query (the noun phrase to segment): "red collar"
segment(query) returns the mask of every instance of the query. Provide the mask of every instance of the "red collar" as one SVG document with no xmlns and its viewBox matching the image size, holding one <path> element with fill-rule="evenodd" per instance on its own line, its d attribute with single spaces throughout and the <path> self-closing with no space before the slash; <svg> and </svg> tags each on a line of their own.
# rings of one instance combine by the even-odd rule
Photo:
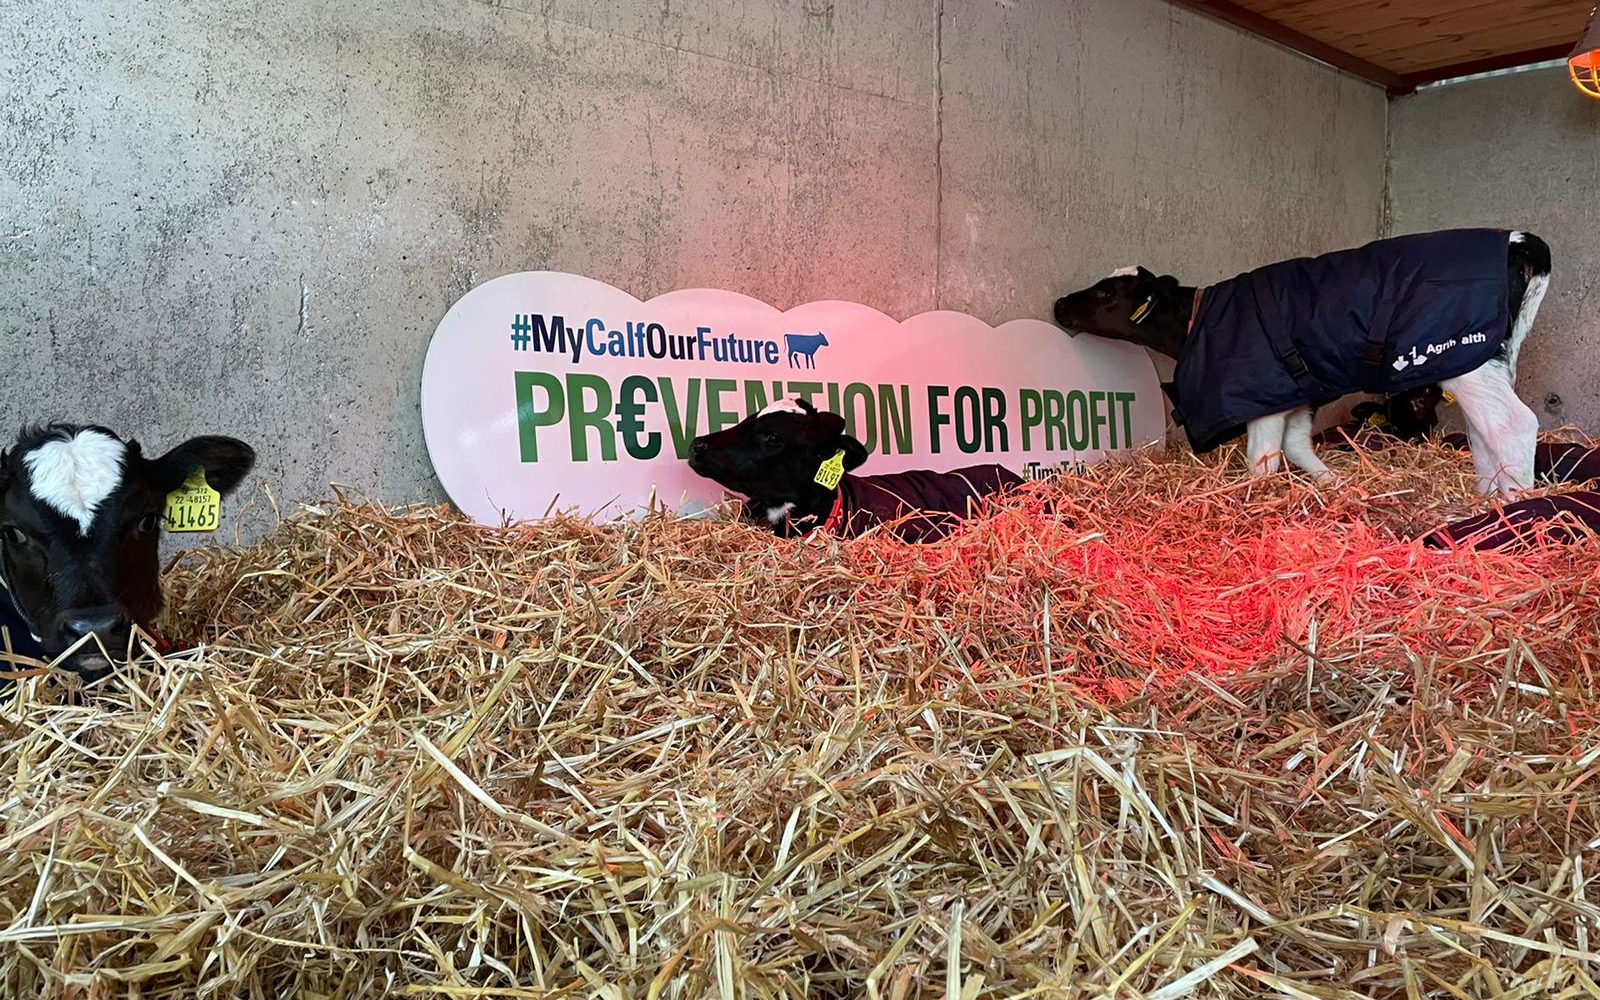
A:
<svg viewBox="0 0 1600 1000">
<path fill-rule="evenodd" d="M 836 490 L 836 498 L 826 522 L 822 525 L 820 530 L 833 535 L 839 535 L 845 525 L 843 488 Z"/>
<path fill-rule="evenodd" d="M 160 655 L 165 656 L 177 651 L 175 645 L 171 642 L 153 626 L 142 627 L 152 641 L 155 651 Z"/>
</svg>

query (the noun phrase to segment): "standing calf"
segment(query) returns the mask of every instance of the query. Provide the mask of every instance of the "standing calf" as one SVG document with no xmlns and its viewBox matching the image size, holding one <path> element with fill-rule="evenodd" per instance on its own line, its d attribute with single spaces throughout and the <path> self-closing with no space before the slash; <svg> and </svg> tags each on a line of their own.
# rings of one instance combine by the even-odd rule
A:
<svg viewBox="0 0 1600 1000">
<path fill-rule="evenodd" d="M 1143 267 L 1127 269 L 1056 302 L 1055 319 L 1064 329 L 1128 341 L 1178 359 L 1174 381 L 1164 387 L 1175 403 L 1174 415 L 1197 452 L 1206 452 L 1244 432 L 1252 473 L 1276 472 L 1280 455 L 1320 480 L 1330 476 L 1311 444 L 1312 411 L 1352 392 L 1397 393 L 1436 383 L 1455 395 L 1465 415 L 1481 492 L 1508 495 L 1533 485 L 1537 417 L 1514 393 L 1516 359 L 1550 283 L 1551 249 L 1534 234 L 1496 230 L 1455 230 L 1380 241 L 1355 249 L 1270 265 L 1206 288 L 1183 286 L 1174 276 L 1157 276 Z"/>
<path fill-rule="evenodd" d="M 196 436 L 156 459 L 146 459 L 137 441 L 124 441 L 103 427 L 53 424 L 24 430 L 12 448 L 0 453 L 0 615 L 21 624 L 27 635 L 12 634 L 13 648 L 55 659 L 85 637 L 90 637 L 63 665 L 90 679 L 104 673 L 128 649 L 132 624 L 149 630 L 162 607 L 158 552 L 165 498 L 197 470 L 204 470 L 209 486 L 220 494 L 230 493 L 254 464 L 254 451 L 232 437 Z"/>
<path fill-rule="evenodd" d="M 787 537 L 819 529 L 850 538 L 882 523 L 903 541 L 920 542 L 940 539 L 983 498 L 1021 484 L 1022 478 L 998 465 L 977 466 L 946 473 L 915 471 L 875 476 L 844 475 L 866 462 L 867 448 L 845 433 L 845 420 L 837 414 L 817 411 L 809 402 L 786 398 L 728 429 L 694 439 L 689 462 L 692 471 L 746 497 L 745 518 Z"/>
</svg>

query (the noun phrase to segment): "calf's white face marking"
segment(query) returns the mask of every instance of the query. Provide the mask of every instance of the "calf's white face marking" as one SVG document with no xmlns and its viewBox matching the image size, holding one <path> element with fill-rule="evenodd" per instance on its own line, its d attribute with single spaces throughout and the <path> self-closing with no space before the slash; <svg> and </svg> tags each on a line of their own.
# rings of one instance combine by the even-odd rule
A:
<svg viewBox="0 0 1600 1000">
<path fill-rule="evenodd" d="M 775 413 L 790 413 L 803 415 L 807 412 L 801 407 L 797 397 L 790 397 L 777 400 L 759 412 L 758 416 L 763 416 Z"/>
<path fill-rule="evenodd" d="M 81 535 L 87 536 L 99 505 L 117 489 L 122 479 L 126 447 L 120 440 L 96 430 L 81 430 L 73 438 L 48 440 L 26 454 L 23 459 L 29 471 L 30 491 L 36 499 L 63 516 L 77 522 Z"/>
<path fill-rule="evenodd" d="M 776 526 L 780 524 L 792 513 L 796 505 L 792 502 L 786 502 L 780 506 L 769 507 L 767 512 L 766 517 L 770 524 Z"/>
<path fill-rule="evenodd" d="M 1139 269 L 1136 265 L 1119 269 L 1113 272 L 1109 277 L 1133 277 L 1139 275 Z"/>
</svg>

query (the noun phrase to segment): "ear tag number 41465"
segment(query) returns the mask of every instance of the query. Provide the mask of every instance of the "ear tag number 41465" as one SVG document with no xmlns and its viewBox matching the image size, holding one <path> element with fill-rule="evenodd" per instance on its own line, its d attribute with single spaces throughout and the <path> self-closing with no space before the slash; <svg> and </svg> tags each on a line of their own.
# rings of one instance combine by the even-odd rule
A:
<svg viewBox="0 0 1600 1000">
<path fill-rule="evenodd" d="M 165 525 L 170 532 L 215 532 L 220 524 L 220 494 L 208 485 L 203 469 L 197 469 L 180 488 L 167 495 L 164 515 Z"/>
</svg>

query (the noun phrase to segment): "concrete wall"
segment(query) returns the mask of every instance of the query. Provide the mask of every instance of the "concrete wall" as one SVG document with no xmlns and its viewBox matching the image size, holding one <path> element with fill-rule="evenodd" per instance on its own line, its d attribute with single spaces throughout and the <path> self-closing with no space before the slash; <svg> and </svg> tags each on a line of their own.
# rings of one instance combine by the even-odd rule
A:
<svg viewBox="0 0 1600 1000">
<path fill-rule="evenodd" d="M 1600 127 L 1600 102 L 1584 98 L 1573 88 L 1564 69 L 1527 72 L 1441 87 L 1395 101 L 1392 113 L 1392 230 L 1396 234 L 1447 227 L 1485 225 L 1532 230 L 1550 243 L 1555 260 L 1551 288 L 1519 362 L 1518 391 L 1549 429 L 1570 424 L 1592 435 L 1600 432 L 1600 298 L 1591 298 L 1600 265 Z"/>
<path fill-rule="evenodd" d="M 401 0 L 376 6 L 304 0 L 0 1 L 0 177 L 0 427 L 43 416 L 102 422 L 163 447 L 193 432 L 233 432 L 259 446 L 262 476 L 282 503 L 325 496 L 330 481 L 354 485 L 390 502 L 437 497 L 420 432 L 416 392 L 427 339 L 450 303 L 478 282 L 508 271 L 548 268 L 585 273 L 647 297 L 682 286 L 724 286 L 786 306 L 821 297 L 851 298 L 900 316 L 942 306 L 994 321 L 1045 315 L 1054 296 L 1136 260 L 1204 281 L 1290 254 L 1334 248 L 1374 237 L 1380 218 L 1387 103 L 1379 90 L 1159 0 Z"/>
</svg>

